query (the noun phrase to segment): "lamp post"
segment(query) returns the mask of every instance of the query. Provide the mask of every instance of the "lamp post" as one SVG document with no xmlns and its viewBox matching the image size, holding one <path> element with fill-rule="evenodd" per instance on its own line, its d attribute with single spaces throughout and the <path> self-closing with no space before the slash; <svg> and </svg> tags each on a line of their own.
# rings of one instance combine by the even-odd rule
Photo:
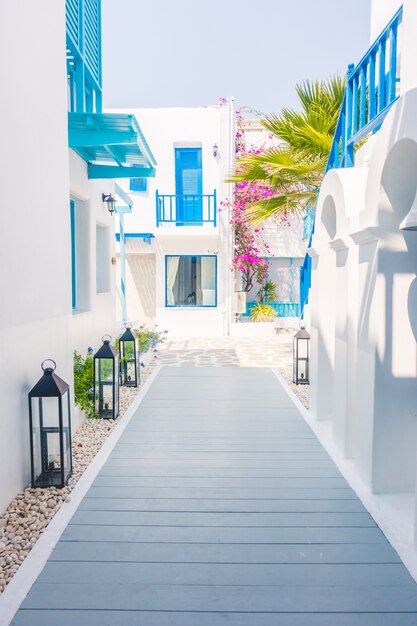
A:
<svg viewBox="0 0 417 626">
<path fill-rule="evenodd" d="M 125 331 L 121 336 L 119 340 L 120 361 L 121 381 L 121 385 L 129 387 L 137 387 L 139 383 L 139 373 L 135 335 L 131 332 L 132 325 L 129 323 L 125 323 Z"/>
<path fill-rule="evenodd" d="M 309 362 L 310 340 L 310 336 L 303 325 L 298 332 L 294 335 L 293 342 L 293 381 L 296 385 L 301 384 L 309 384 Z"/>
<path fill-rule="evenodd" d="M 119 413 L 119 356 L 117 351 L 110 345 L 111 337 L 105 334 L 102 339 L 103 344 L 99 349 L 94 356 L 94 387 L 95 411 L 98 416 L 104 419 L 116 419 Z"/>
<path fill-rule="evenodd" d="M 65 486 L 72 470 L 71 431 L 70 402 L 69 385 L 55 374 L 56 362 L 48 358 L 40 364 L 44 374 L 28 394 L 29 404 L 30 439 L 31 461 L 31 479 L 32 487 L 48 487 L 52 486 L 61 488 Z M 52 366 L 44 367 L 48 361 Z"/>
</svg>

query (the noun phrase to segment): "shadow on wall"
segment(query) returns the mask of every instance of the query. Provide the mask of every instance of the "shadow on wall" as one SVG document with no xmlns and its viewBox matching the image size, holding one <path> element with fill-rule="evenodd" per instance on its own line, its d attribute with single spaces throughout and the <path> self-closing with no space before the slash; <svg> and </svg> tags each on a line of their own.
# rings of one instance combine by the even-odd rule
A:
<svg viewBox="0 0 417 626">
<path fill-rule="evenodd" d="M 131 279 L 127 286 L 127 299 L 129 310 L 129 319 L 138 319 L 146 321 L 154 320 L 156 316 L 156 260 L 154 254 L 126 255 L 126 263 Z M 134 291 L 129 293 L 129 289 Z"/>
<path fill-rule="evenodd" d="M 399 225 L 412 207 L 417 192 L 417 143 L 410 139 L 403 139 L 394 145 L 387 158 L 383 169 L 378 210 L 378 227 L 380 234 L 377 256 L 377 274 L 370 287 L 375 295 L 372 299 L 382 309 L 376 312 L 376 323 L 379 328 L 375 372 L 374 440 L 375 444 L 374 469 L 374 492 L 410 491 L 415 489 L 415 471 L 417 456 L 417 350 L 416 342 L 417 330 L 417 232 L 399 231 Z M 367 325 L 367 332 L 372 333 L 374 329 Z M 392 459 L 392 463 L 387 463 L 387 459 Z"/>
</svg>

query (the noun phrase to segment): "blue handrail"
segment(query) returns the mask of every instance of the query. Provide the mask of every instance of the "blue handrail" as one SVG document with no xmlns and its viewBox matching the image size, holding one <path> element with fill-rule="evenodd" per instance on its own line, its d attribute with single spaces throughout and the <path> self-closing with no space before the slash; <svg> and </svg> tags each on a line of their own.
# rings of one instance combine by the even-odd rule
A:
<svg viewBox="0 0 417 626">
<path fill-rule="evenodd" d="M 402 20 L 403 8 L 402 5 L 356 66 L 349 65 L 346 82 L 346 86 L 325 173 L 334 168 L 352 167 L 354 163 L 354 153 L 355 145 L 368 134 L 376 132 L 380 127 L 389 110 L 399 97 L 398 86 L 400 80 L 397 63 L 398 37 L 398 29 Z M 301 312 L 303 316 L 304 308 L 308 301 L 309 290 L 311 285 L 311 259 L 307 253 L 300 274 L 300 296 Z M 314 217 L 310 235 L 309 248 L 314 230 Z"/>
<path fill-rule="evenodd" d="M 175 224 L 179 226 L 189 225 L 191 226 L 209 224 L 216 226 L 217 222 L 217 194 L 215 189 L 213 194 L 161 194 L 156 190 L 156 222 L 157 226 L 166 223 Z"/>
</svg>

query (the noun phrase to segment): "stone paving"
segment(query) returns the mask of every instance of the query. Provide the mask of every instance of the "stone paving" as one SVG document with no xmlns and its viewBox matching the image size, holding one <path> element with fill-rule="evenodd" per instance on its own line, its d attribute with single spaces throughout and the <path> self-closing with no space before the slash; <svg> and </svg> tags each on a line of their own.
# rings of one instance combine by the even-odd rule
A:
<svg viewBox="0 0 417 626">
<path fill-rule="evenodd" d="M 296 331 L 292 329 L 286 330 L 282 329 L 280 333 L 267 337 L 202 337 L 174 338 L 168 339 L 159 347 L 158 356 L 152 364 L 157 365 L 184 367 L 270 367 L 278 370 L 306 408 L 308 408 L 309 396 L 309 385 L 297 386 L 292 383 L 292 350 L 293 336 Z"/>
</svg>

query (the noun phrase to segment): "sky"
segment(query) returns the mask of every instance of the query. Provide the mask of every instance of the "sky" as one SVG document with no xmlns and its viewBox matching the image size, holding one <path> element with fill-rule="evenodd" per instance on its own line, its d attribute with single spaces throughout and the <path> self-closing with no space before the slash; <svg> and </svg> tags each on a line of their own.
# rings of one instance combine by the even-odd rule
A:
<svg viewBox="0 0 417 626">
<path fill-rule="evenodd" d="M 103 84 L 103 103 L 105 108 L 201 106 L 216 104 L 219 98 L 234 96 L 238 107 L 246 107 L 265 113 L 277 112 L 283 107 L 296 105 L 295 84 L 305 79 L 323 79 L 335 73 L 345 74 L 349 62 L 357 63 L 369 45 L 370 15 L 370 0 L 102 0 Z"/>
</svg>

